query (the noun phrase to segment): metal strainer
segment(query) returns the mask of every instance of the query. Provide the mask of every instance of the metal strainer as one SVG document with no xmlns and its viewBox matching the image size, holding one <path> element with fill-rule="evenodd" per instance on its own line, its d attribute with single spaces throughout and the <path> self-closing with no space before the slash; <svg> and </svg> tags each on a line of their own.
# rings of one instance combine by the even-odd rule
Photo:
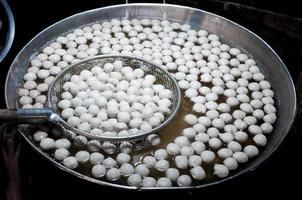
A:
<svg viewBox="0 0 302 200">
<path fill-rule="evenodd" d="M 61 127 L 63 131 L 71 131 L 77 134 L 83 135 L 89 138 L 104 141 L 116 141 L 114 142 L 123 141 L 136 140 L 144 138 L 150 134 L 157 132 L 164 127 L 175 117 L 178 110 L 179 110 L 181 99 L 180 90 L 176 81 L 167 71 L 153 63 L 136 57 L 119 55 L 107 55 L 105 56 L 97 56 L 86 59 L 71 65 L 60 73 L 53 81 L 49 88 L 45 108 L 41 109 L 29 108 L 31 109 L 4 109 L 0 110 L 0 120 L 3 121 L 21 124 L 36 123 L 51 122 Z M 73 127 L 60 117 L 61 110 L 57 107 L 57 103 L 61 100 L 61 95 L 63 92 L 63 86 L 65 82 L 69 81 L 72 75 L 78 74 L 84 69 L 88 70 L 97 65 L 102 67 L 105 63 L 117 61 L 116 60 L 122 61 L 124 65 L 134 68 L 141 68 L 147 74 L 153 74 L 156 78 L 156 84 L 161 84 L 166 88 L 172 90 L 171 107 L 170 105 L 171 112 L 160 125 L 147 132 L 143 132 L 128 136 L 118 137 L 120 136 L 113 137 L 97 135 L 94 135 L 90 133 L 81 131 Z"/>
</svg>

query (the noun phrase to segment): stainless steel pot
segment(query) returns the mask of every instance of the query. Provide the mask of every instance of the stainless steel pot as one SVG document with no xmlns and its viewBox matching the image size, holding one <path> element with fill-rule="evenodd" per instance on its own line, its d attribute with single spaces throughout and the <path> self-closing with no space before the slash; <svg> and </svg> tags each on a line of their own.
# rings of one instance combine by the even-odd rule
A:
<svg viewBox="0 0 302 200">
<path fill-rule="evenodd" d="M 66 32 L 77 27 L 83 26 L 97 21 L 108 20 L 115 18 L 125 19 L 126 18 L 146 18 L 167 19 L 167 20 L 190 24 L 194 28 L 202 28 L 221 36 L 221 38 L 229 43 L 234 44 L 250 53 L 262 65 L 260 66 L 268 79 L 272 84 L 276 97 L 276 106 L 279 108 L 277 114 L 278 118 L 274 126 L 274 132 L 263 152 L 254 160 L 239 171 L 232 175 L 224 179 L 205 183 L 201 185 L 189 187 L 190 188 L 199 188 L 220 183 L 238 176 L 254 169 L 274 152 L 284 139 L 290 129 L 295 117 L 296 109 L 296 95 L 294 85 L 287 68 L 272 48 L 259 37 L 247 29 L 227 19 L 208 12 L 192 8 L 180 6 L 163 4 L 129 4 L 127 5 L 120 5 L 101 8 L 80 13 L 65 19 L 51 26 L 44 30 L 31 40 L 21 51 L 17 56 L 11 66 L 6 80 L 5 93 L 6 103 L 8 108 L 16 108 L 17 96 L 16 92 L 19 85 L 26 70 L 30 60 L 45 43 Z M 127 189 L 135 189 L 135 188 L 106 182 L 92 178 L 66 168 L 40 149 L 36 144 L 26 128 L 20 126 L 19 131 L 25 139 L 32 147 L 56 166 L 63 170 L 72 174 L 82 179 L 102 185 L 110 186 Z M 189 188 L 187 187 L 178 187 L 174 189 Z M 141 190 L 147 190 L 151 188 L 144 188 Z"/>
</svg>

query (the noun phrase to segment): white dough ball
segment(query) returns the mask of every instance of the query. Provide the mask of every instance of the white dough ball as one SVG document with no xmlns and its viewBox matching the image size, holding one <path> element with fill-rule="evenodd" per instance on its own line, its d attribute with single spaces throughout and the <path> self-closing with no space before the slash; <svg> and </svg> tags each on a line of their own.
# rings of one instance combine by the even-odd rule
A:
<svg viewBox="0 0 302 200">
<path fill-rule="evenodd" d="M 177 136 L 179 137 L 175 138 L 174 143 L 181 147 L 183 147 L 189 145 L 190 142 L 187 137 L 183 136 Z"/>
<path fill-rule="evenodd" d="M 158 160 L 164 160 L 168 157 L 168 153 L 167 150 L 163 149 L 159 149 L 155 151 L 153 156 Z"/>
<path fill-rule="evenodd" d="M 110 181 L 115 181 L 119 179 L 120 179 L 121 175 L 121 171 L 119 169 L 115 168 L 111 168 L 107 171 L 106 176 L 106 178 Z"/>
<path fill-rule="evenodd" d="M 229 174 L 229 170 L 225 165 L 219 164 L 215 164 L 214 169 L 214 173 L 217 177 L 222 178 L 224 178 L 228 176 Z"/>
<path fill-rule="evenodd" d="M 186 128 L 182 131 L 182 135 L 188 137 L 186 138 L 191 139 L 195 137 L 196 135 L 196 130 L 193 128 Z"/>
<path fill-rule="evenodd" d="M 243 150 L 245 154 L 246 154 L 248 158 L 251 158 L 257 156 L 259 153 L 259 151 L 257 147 L 253 145 L 249 145 L 245 146 Z"/>
<path fill-rule="evenodd" d="M 47 133 L 43 131 L 37 131 L 33 134 L 33 138 L 36 142 L 40 142 L 40 141 L 48 136 L 48 133 Z"/>
<path fill-rule="evenodd" d="M 236 152 L 233 154 L 233 158 L 239 163 L 244 163 L 248 161 L 248 157 L 246 153 L 242 152 Z"/>
<path fill-rule="evenodd" d="M 257 125 L 251 125 L 248 127 L 248 131 L 253 135 L 262 134 L 262 132 L 261 128 Z"/>
<path fill-rule="evenodd" d="M 167 160 L 160 160 L 156 162 L 154 167 L 158 170 L 161 171 L 166 171 L 169 167 L 170 164 L 169 163 Z"/>
<path fill-rule="evenodd" d="M 227 144 L 227 148 L 231 150 L 233 152 L 238 152 L 242 150 L 242 148 L 241 144 L 235 141 L 232 141 Z"/>
<path fill-rule="evenodd" d="M 191 155 L 189 158 L 189 165 L 192 167 L 201 166 L 202 162 L 202 160 L 201 156 L 197 155 Z"/>
<path fill-rule="evenodd" d="M 209 143 L 209 147 L 213 149 L 217 149 L 221 147 L 222 143 L 220 139 L 216 138 L 211 138 L 208 143 Z"/>
<path fill-rule="evenodd" d="M 63 161 L 64 166 L 70 169 L 74 169 L 78 167 L 78 162 L 76 158 L 72 156 L 68 156 L 70 157 L 65 158 Z"/>
<path fill-rule="evenodd" d="M 75 155 L 76 158 L 79 163 L 87 163 L 85 162 L 89 161 L 90 157 L 90 154 L 86 151 L 78 151 Z"/>
<path fill-rule="evenodd" d="M 225 166 L 226 167 L 230 170 L 234 170 L 237 169 L 238 165 L 237 161 L 232 157 L 228 157 L 230 158 L 226 158 L 223 162 L 223 163 Z"/>
<path fill-rule="evenodd" d="M 106 169 L 103 165 L 99 164 L 97 164 L 93 166 L 91 170 L 92 176 L 96 178 L 100 178 L 104 177 L 106 173 Z"/>
<path fill-rule="evenodd" d="M 199 142 L 207 143 L 208 142 L 210 138 L 207 134 L 203 133 L 198 133 L 194 139 L 196 140 L 194 141 L 201 141 Z"/>
<path fill-rule="evenodd" d="M 191 180 L 190 176 L 186 175 L 182 175 L 180 176 L 179 176 L 177 180 L 177 184 L 180 186 L 187 187 L 185 186 L 190 186 L 192 183 L 192 178 Z"/>
<path fill-rule="evenodd" d="M 131 159 L 130 155 L 125 153 L 119 153 L 116 158 L 116 161 L 120 164 L 129 163 Z"/>
<path fill-rule="evenodd" d="M 264 123 L 260 125 L 260 127 L 263 133 L 266 134 L 271 133 L 273 130 L 273 126 L 269 123 Z"/>
<path fill-rule="evenodd" d="M 235 140 L 241 143 L 246 142 L 248 139 L 248 134 L 246 132 L 242 131 L 237 131 L 239 132 L 235 132 L 234 135 Z"/>
<path fill-rule="evenodd" d="M 203 152 L 206 148 L 205 144 L 201 141 L 200 140 L 198 141 L 198 140 L 196 141 L 191 144 L 191 146 L 196 153 L 199 154 Z M 206 140 L 208 139 L 207 137 Z M 195 139 L 196 140 L 196 136 Z M 199 137 L 198 139 L 200 139 Z"/>
<path fill-rule="evenodd" d="M 127 183 L 129 186 L 138 187 L 141 185 L 142 181 L 142 179 L 140 175 L 138 174 L 134 174 L 130 175 L 127 179 Z"/>
<path fill-rule="evenodd" d="M 234 135 L 231 133 L 221 133 L 223 134 L 219 134 L 219 137 L 223 142 L 228 143 L 234 140 Z"/>
<path fill-rule="evenodd" d="M 180 154 L 184 156 L 188 157 L 194 154 L 194 149 L 193 148 L 188 146 L 185 146 L 180 149 Z"/>
<path fill-rule="evenodd" d="M 145 156 L 142 161 L 143 161 L 144 164 L 151 168 L 154 167 L 157 161 L 153 156 Z"/>
<path fill-rule="evenodd" d="M 183 169 L 184 169 L 188 168 L 189 162 L 187 157 L 186 156 L 178 155 L 180 156 L 176 156 L 175 159 L 175 164 L 178 168 Z"/>
<path fill-rule="evenodd" d="M 91 164 L 94 165 L 102 163 L 102 162 L 104 159 L 104 155 L 98 152 L 94 152 L 90 154 L 90 158 L 89 159 Z"/>
<path fill-rule="evenodd" d="M 165 176 L 171 180 L 172 181 L 176 181 L 178 178 L 180 174 L 178 170 L 175 168 L 170 168 L 165 172 Z"/>
<path fill-rule="evenodd" d="M 222 148 L 218 150 L 217 153 L 218 156 L 224 159 L 231 157 L 232 157 L 233 153 L 230 149 L 226 148 Z"/>
<path fill-rule="evenodd" d="M 167 152 L 172 155 L 178 155 L 180 152 L 180 148 L 177 144 L 173 143 L 169 143 L 166 148 Z"/>
<path fill-rule="evenodd" d="M 206 176 L 206 174 L 203 168 L 199 166 L 195 166 L 197 167 L 192 168 L 190 171 L 191 174 L 194 179 L 199 180 L 203 180 Z"/>
<path fill-rule="evenodd" d="M 210 162 L 214 161 L 215 157 L 216 157 L 214 152 L 207 150 L 203 151 L 201 154 L 202 160 L 206 163 L 212 163 Z"/>
<path fill-rule="evenodd" d="M 71 142 L 67 139 L 64 138 L 56 140 L 54 144 L 56 146 L 54 147 L 58 149 L 62 148 L 69 149 L 71 145 Z"/>
<path fill-rule="evenodd" d="M 117 163 L 113 158 L 109 157 L 107 158 L 102 161 L 102 165 L 107 168 L 114 168 L 117 164 Z"/>
<path fill-rule="evenodd" d="M 261 146 L 265 146 L 267 142 L 267 139 L 265 135 L 262 134 L 258 134 L 253 137 L 253 141 L 254 141 L 256 145 Z"/>
<path fill-rule="evenodd" d="M 54 154 L 55 159 L 59 160 L 60 161 L 61 161 L 68 157 L 70 154 L 68 150 L 64 148 L 60 148 L 56 150 Z"/>
<path fill-rule="evenodd" d="M 40 147 L 44 150 L 50 150 L 54 148 L 55 146 L 55 142 L 52 138 L 48 138 L 46 137 L 42 139 L 41 139 L 40 143 Z"/>
<path fill-rule="evenodd" d="M 131 164 L 127 163 L 123 163 L 123 165 L 122 163 L 120 167 L 121 175 L 125 177 L 132 175 L 135 171 L 134 168 Z"/>
<path fill-rule="evenodd" d="M 162 177 L 158 179 L 157 182 L 157 187 L 172 187 L 172 183 L 170 179 L 165 177 Z"/>
<path fill-rule="evenodd" d="M 140 164 L 136 166 L 135 169 L 135 173 L 136 173 L 142 176 L 143 177 L 148 176 L 150 172 L 150 171 L 147 166 L 143 164 Z"/>
</svg>

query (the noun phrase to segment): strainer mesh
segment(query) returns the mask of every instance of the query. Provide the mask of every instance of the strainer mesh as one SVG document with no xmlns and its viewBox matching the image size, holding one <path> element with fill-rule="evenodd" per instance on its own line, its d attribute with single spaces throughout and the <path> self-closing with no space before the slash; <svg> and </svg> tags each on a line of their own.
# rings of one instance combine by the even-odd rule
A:
<svg viewBox="0 0 302 200">
<path fill-rule="evenodd" d="M 102 140 L 125 140 L 138 139 L 146 136 L 152 133 L 156 132 L 165 126 L 173 119 L 177 112 L 179 107 L 180 101 L 180 91 L 178 87 L 177 83 L 174 79 L 168 72 L 161 68 L 150 62 L 144 61 L 138 58 L 127 56 L 102 56 L 96 57 L 82 61 L 67 68 L 55 78 L 50 88 L 48 99 L 49 100 L 48 104 L 53 110 L 55 112 L 60 115 L 61 109 L 56 106 L 61 99 L 61 95 L 64 91 L 63 92 L 63 87 L 64 83 L 70 81 L 71 76 L 76 74 L 80 74 L 81 70 L 89 70 L 97 65 L 103 67 L 105 63 L 112 63 L 117 60 L 123 61 L 123 66 L 128 66 L 134 69 L 139 68 L 145 71 L 145 75 L 150 74 L 154 75 L 156 78 L 156 84 L 162 84 L 166 89 L 170 89 L 172 92 L 171 104 L 170 108 L 171 112 L 169 115 L 165 116 L 165 120 L 160 126 L 156 127 L 150 131 L 142 134 L 128 136 L 127 138 L 117 137 L 107 137 L 96 136 L 89 133 L 85 133 L 81 131 L 70 126 L 67 122 L 63 121 L 63 126 L 68 129 L 91 138 L 96 138 Z"/>
</svg>

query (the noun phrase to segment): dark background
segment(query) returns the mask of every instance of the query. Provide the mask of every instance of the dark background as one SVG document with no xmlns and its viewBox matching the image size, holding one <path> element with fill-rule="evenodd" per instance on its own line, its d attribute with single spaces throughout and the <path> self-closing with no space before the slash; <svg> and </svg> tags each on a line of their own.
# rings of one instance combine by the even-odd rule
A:
<svg viewBox="0 0 302 200">
<path fill-rule="evenodd" d="M 124 194 L 123 198 L 131 198 L 135 196 L 144 198 L 155 194 L 157 198 L 165 194 L 173 194 L 192 197 L 205 198 L 221 196 L 233 198 L 240 197 L 260 197 L 285 194 L 288 198 L 299 193 L 299 189 L 302 189 L 299 183 L 301 176 L 301 167 L 299 163 L 301 159 L 300 120 L 299 114 L 296 122 L 288 136 L 278 150 L 256 170 L 233 180 L 214 187 L 190 191 L 164 192 L 135 193 L 102 187 L 82 181 L 63 172 L 50 164 L 30 148 L 28 144 L 21 140 L 22 146 L 21 158 L 22 190 L 24 199 L 60 199 L 64 197 L 68 199 L 91 198 L 102 198 Z M 187 0 L 165 1 L 168 3 L 184 5 L 198 8 L 215 13 L 228 18 L 250 29 L 264 39 L 280 56 L 287 66 L 294 80 L 297 90 L 298 99 L 300 99 L 301 79 L 300 75 L 302 59 L 302 13 L 298 1 L 290 0 L 282 1 L 236 0 L 223 1 L 217 0 L 203 0 L 197 1 Z M 16 28 L 15 39 L 11 50 L 6 58 L 0 65 L 0 108 L 5 108 L 3 87 L 7 71 L 15 56 L 28 41 L 38 33 L 50 25 L 64 18 L 82 11 L 105 6 L 124 3 L 125 1 L 112 0 L 108 1 L 96 0 L 42 0 L 38 1 L 30 0 L 8 0 L 15 18 Z M 0 200 L 5 199 L 7 176 L 0 153 Z M 156 2 L 161 3 L 161 1 L 130 1 L 130 3 L 139 2 Z"/>
</svg>

